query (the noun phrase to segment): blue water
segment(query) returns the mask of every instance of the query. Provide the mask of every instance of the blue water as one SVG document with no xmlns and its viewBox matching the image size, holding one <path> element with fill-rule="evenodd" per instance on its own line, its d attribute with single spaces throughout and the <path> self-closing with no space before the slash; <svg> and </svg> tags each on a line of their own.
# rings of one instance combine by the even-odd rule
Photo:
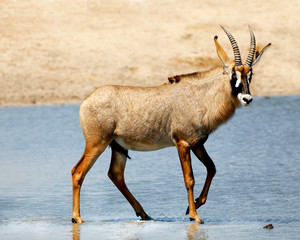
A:
<svg viewBox="0 0 300 240">
<path fill-rule="evenodd" d="M 71 169 L 81 157 L 84 149 L 84 142 L 78 118 L 79 105 L 5 108 L 0 108 L 0 239 L 187 239 L 295 239 L 300 238 L 300 115 L 300 96 L 255 98 L 251 106 L 238 109 L 234 117 L 210 136 L 205 146 L 217 168 L 217 174 L 213 181 L 206 204 L 198 210 L 200 217 L 205 221 L 205 225 L 196 225 L 185 216 L 187 198 L 179 161 L 175 147 L 153 152 L 128 152 L 132 159 L 128 160 L 125 175 L 128 186 L 145 210 L 155 220 L 149 222 L 139 221 L 131 207 L 107 177 L 110 158 L 110 149 L 106 150 L 100 157 L 85 179 L 82 189 L 81 202 L 81 216 L 87 222 L 81 225 L 71 223 L 72 200 Z M 206 172 L 204 166 L 192 155 L 195 180 L 195 196 L 200 195 Z M 274 230 L 262 229 L 269 223 L 273 224 Z"/>
</svg>

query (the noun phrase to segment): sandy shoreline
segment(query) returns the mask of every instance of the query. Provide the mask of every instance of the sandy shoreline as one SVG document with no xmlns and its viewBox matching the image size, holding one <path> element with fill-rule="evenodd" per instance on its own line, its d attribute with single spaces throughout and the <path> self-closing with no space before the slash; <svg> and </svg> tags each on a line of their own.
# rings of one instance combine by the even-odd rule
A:
<svg viewBox="0 0 300 240">
<path fill-rule="evenodd" d="M 145 86 L 159 85 L 167 81 L 167 76 L 204 70 L 219 64 L 214 45 L 213 37 L 218 34 L 220 43 L 232 57 L 229 41 L 219 25 L 224 24 L 237 40 L 243 56 L 247 55 L 250 40 L 247 24 L 252 25 L 259 47 L 272 42 L 271 47 L 254 69 L 255 73 L 251 87 L 252 95 L 279 95 L 300 94 L 300 59 L 300 44 L 299 37 L 300 21 L 298 15 L 300 8 L 300 1 L 292 0 L 288 2 L 271 0 L 267 1 L 236 2 L 232 0 L 222 1 L 204 1 L 146 0 L 142 1 L 124 0 L 99 1 L 87 0 L 58 0 L 22 1 L 2 0 L 0 4 L 0 70 L 0 84 L 1 88 L 0 106 L 14 106 L 38 104 L 60 104 L 79 103 L 98 86 L 108 84 L 136 85 Z"/>
</svg>

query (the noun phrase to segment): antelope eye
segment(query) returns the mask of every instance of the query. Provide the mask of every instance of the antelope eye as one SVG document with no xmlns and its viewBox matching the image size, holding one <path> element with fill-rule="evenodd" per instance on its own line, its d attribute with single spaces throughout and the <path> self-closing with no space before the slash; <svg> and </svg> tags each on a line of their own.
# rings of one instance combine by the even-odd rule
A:
<svg viewBox="0 0 300 240">
<path fill-rule="evenodd" d="M 235 80 L 237 77 L 235 72 L 233 73 L 232 74 L 232 80 Z"/>
</svg>

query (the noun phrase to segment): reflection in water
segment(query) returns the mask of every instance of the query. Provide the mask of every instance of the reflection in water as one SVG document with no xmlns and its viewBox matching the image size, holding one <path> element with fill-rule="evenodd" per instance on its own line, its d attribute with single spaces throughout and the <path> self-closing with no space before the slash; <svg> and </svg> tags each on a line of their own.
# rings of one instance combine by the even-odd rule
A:
<svg viewBox="0 0 300 240">
<path fill-rule="evenodd" d="M 201 226 L 201 225 L 194 223 L 196 224 L 193 224 L 186 226 L 186 230 L 187 238 L 190 240 L 204 240 L 208 239 L 208 237 L 205 231 Z"/>
<path fill-rule="evenodd" d="M 121 229 L 119 224 L 110 224 L 110 231 L 106 232 L 102 230 L 102 236 L 104 239 L 109 236 L 113 239 L 134 239 L 136 240 L 145 238 L 150 239 L 154 236 L 158 235 L 164 238 L 166 232 L 170 231 L 170 226 L 163 225 L 161 221 L 155 222 L 157 221 L 143 222 L 136 221 L 132 222 L 127 222 L 121 223 Z M 209 238 L 205 230 L 202 225 L 196 224 L 197 223 L 187 225 L 176 222 L 180 224 L 177 226 L 177 230 L 180 230 L 181 228 L 186 235 L 185 239 L 194 240 L 205 240 Z M 83 225 L 79 224 L 72 224 L 72 240 L 80 240 L 80 236 Z M 100 229 L 105 225 L 106 223 L 95 226 Z M 181 236 L 179 234 L 177 237 Z M 142 233 L 147 235 L 140 234 Z"/>
<path fill-rule="evenodd" d="M 72 234 L 73 240 L 80 240 L 80 224 L 74 223 L 76 224 L 72 224 Z"/>
</svg>

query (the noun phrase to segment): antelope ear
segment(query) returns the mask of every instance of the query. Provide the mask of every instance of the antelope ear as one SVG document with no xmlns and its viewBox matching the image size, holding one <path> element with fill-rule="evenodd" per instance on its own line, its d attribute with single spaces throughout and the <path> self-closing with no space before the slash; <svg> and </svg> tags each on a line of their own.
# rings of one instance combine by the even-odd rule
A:
<svg viewBox="0 0 300 240">
<path fill-rule="evenodd" d="M 229 67 L 230 65 L 230 59 L 224 50 L 218 42 L 218 40 L 217 42 L 218 36 L 216 36 L 215 35 L 214 40 L 216 46 L 216 50 L 219 57 L 219 58 L 224 66 L 225 67 Z"/>
<path fill-rule="evenodd" d="M 263 48 L 259 50 L 257 50 L 255 54 L 254 59 L 252 66 L 254 66 L 260 59 L 263 54 L 267 49 L 270 45 L 271 47 L 271 43 L 268 44 Z"/>
</svg>

